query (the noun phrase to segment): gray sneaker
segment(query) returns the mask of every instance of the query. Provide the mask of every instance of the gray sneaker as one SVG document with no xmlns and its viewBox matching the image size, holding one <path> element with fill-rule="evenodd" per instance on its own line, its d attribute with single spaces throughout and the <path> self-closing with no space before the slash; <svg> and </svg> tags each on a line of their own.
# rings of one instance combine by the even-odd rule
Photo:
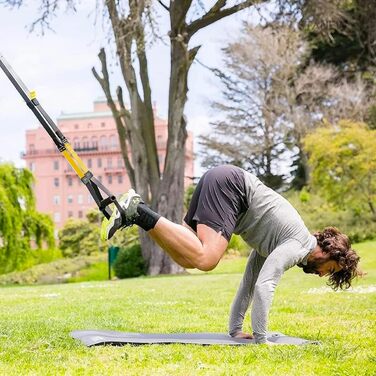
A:
<svg viewBox="0 0 376 376">
<path fill-rule="evenodd" d="M 121 215 L 117 207 L 115 207 L 110 218 L 109 219 L 105 218 L 103 219 L 101 227 L 101 240 L 109 240 L 115 233 L 119 229 L 123 228 L 128 227 L 134 224 L 135 219 L 138 217 L 137 208 L 138 205 L 141 201 L 140 195 L 138 195 L 132 188 L 128 192 L 121 196 L 119 203 L 123 209 L 125 213 L 125 220 Z"/>
</svg>

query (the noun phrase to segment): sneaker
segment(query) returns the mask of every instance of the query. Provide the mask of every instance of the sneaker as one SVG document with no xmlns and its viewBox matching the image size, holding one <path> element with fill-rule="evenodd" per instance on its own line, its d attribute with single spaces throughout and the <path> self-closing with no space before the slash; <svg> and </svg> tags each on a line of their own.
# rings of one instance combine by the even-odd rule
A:
<svg viewBox="0 0 376 376">
<path fill-rule="evenodd" d="M 131 226 L 134 222 L 138 215 L 137 210 L 137 206 L 141 201 L 140 196 L 131 188 L 128 192 L 121 196 L 119 200 L 119 204 L 123 209 L 125 213 L 125 220 L 121 215 L 117 207 L 115 206 L 111 216 L 109 219 L 105 218 L 103 219 L 101 229 L 101 240 L 109 240 L 115 233 L 119 229 Z"/>
</svg>

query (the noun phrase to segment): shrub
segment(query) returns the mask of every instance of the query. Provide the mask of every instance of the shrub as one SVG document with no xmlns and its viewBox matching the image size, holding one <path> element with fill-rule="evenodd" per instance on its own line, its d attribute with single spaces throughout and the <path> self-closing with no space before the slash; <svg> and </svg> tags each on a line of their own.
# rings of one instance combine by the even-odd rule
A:
<svg viewBox="0 0 376 376">
<path fill-rule="evenodd" d="M 113 266 L 115 274 L 119 279 L 137 277 L 141 275 L 145 275 L 147 270 L 146 264 L 142 256 L 140 244 L 135 244 L 129 247 L 120 249 L 116 259 Z"/>
<path fill-rule="evenodd" d="M 376 238 L 376 223 L 369 213 L 364 213 L 356 214 L 352 209 L 341 210 L 327 202 L 320 194 L 310 193 L 309 194 L 304 188 L 302 192 L 293 191 L 285 192 L 284 195 L 297 210 L 302 217 L 308 229 L 312 232 L 331 226 L 337 227 L 339 230 L 349 236 L 350 240 L 354 243 L 370 240 Z"/>
<path fill-rule="evenodd" d="M 14 272 L 0 276 L 0 285 L 6 285 L 19 284 L 23 285 L 32 284 L 42 284 L 61 283 L 66 282 L 81 270 L 86 269 L 91 265 L 101 262 L 105 262 L 106 258 L 106 254 L 99 254 L 101 255 L 89 256 L 80 256 L 72 259 L 68 258 L 61 259 L 45 264 L 40 264 L 21 272 Z"/>
<path fill-rule="evenodd" d="M 251 247 L 242 239 L 240 235 L 237 235 L 233 234 L 229 242 L 226 252 L 227 255 L 236 255 L 246 257 L 248 256 L 251 250 Z"/>
</svg>

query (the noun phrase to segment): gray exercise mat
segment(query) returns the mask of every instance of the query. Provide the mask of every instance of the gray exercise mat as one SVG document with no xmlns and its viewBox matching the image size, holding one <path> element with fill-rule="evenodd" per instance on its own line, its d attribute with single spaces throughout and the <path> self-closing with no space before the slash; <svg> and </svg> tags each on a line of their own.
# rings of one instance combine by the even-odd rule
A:
<svg viewBox="0 0 376 376">
<path fill-rule="evenodd" d="M 254 344 L 254 340 L 233 338 L 228 335 L 220 333 L 190 333 L 156 334 L 131 333 L 103 330 L 76 330 L 71 332 L 71 336 L 80 341 L 87 346 L 111 345 L 120 346 L 127 344 L 141 345 L 150 344 L 171 344 L 175 343 L 186 344 L 211 345 L 249 345 Z M 277 344 L 301 345 L 308 344 L 317 344 L 317 341 L 311 341 L 296 337 L 287 336 L 283 334 L 274 332 L 268 333 L 268 340 Z"/>
</svg>

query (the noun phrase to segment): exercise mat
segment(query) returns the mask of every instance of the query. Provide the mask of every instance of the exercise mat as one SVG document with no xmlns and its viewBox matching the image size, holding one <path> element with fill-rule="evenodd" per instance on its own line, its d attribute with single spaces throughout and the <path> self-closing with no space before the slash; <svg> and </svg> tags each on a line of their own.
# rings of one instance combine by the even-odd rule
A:
<svg viewBox="0 0 376 376">
<path fill-rule="evenodd" d="M 87 346 L 111 345 L 116 346 L 120 346 L 128 344 L 138 345 L 155 344 L 172 344 L 176 343 L 183 344 L 212 345 L 251 345 L 255 343 L 253 339 L 244 339 L 234 338 L 226 334 L 220 333 L 175 333 L 161 334 L 132 333 L 102 330 L 77 330 L 71 332 L 71 336 L 80 341 Z M 315 344 L 319 343 L 316 341 L 312 341 L 296 337 L 287 336 L 283 334 L 274 332 L 270 332 L 267 337 L 269 341 L 278 344 L 294 345 Z"/>
</svg>

